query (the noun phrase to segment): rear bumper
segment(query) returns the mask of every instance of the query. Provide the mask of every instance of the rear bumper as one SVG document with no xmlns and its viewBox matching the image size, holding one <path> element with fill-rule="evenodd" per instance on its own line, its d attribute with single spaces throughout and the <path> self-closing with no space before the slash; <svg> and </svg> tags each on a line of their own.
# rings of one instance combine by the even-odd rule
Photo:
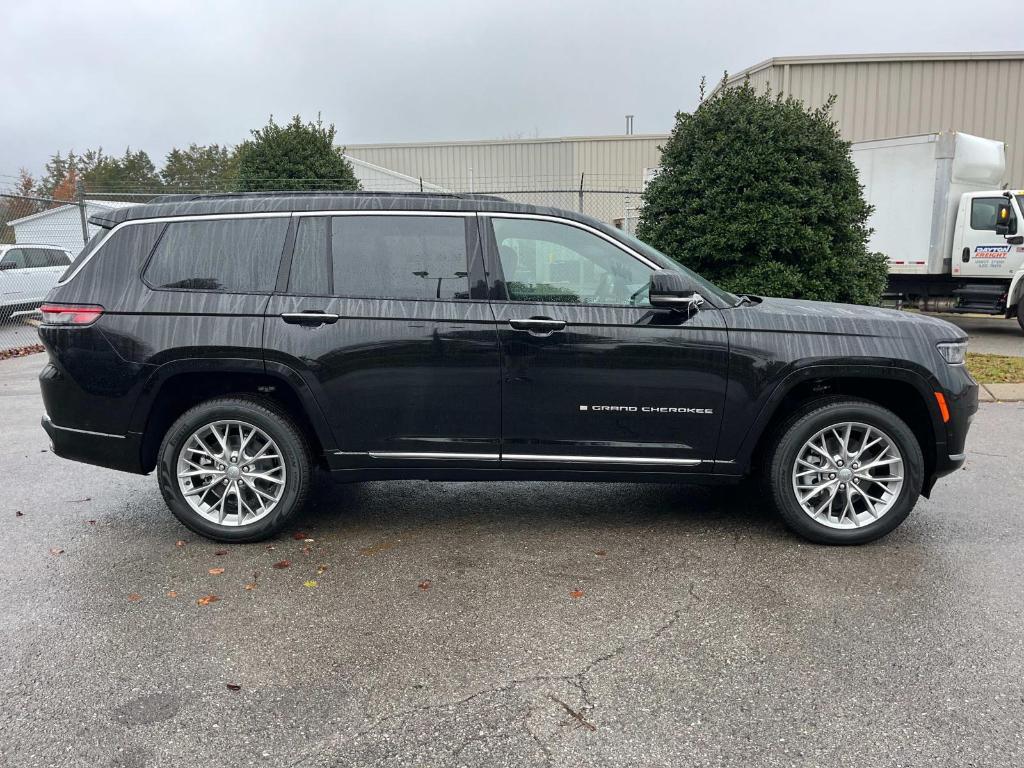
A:
<svg viewBox="0 0 1024 768">
<path fill-rule="evenodd" d="M 41 420 L 42 427 L 49 436 L 54 454 L 67 459 L 128 472 L 143 474 L 140 458 L 141 436 L 132 432 L 121 436 L 64 427 L 54 424 L 48 415 L 44 414 Z"/>
</svg>

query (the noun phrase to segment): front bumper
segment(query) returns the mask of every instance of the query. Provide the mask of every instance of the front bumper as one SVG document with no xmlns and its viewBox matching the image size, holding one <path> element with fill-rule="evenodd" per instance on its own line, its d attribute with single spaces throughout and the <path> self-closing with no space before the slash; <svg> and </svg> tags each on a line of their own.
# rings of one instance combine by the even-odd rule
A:
<svg viewBox="0 0 1024 768">
<path fill-rule="evenodd" d="M 118 470 L 142 474 L 141 461 L 141 436 L 137 434 L 115 435 L 63 427 L 53 423 L 48 414 L 44 414 L 40 423 L 50 438 L 53 453 L 63 458 Z"/>
<path fill-rule="evenodd" d="M 966 459 L 966 440 L 969 429 L 978 408 L 979 386 L 965 375 L 970 382 L 958 392 L 944 392 L 950 417 L 945 426 L 945 443 L 937 445 L 935 467 L 933 474 L 926 480 L 923 493 L 927 496 L 935 482 L 940 478 L 950 474 L 962 467 Z"/>
</svg>

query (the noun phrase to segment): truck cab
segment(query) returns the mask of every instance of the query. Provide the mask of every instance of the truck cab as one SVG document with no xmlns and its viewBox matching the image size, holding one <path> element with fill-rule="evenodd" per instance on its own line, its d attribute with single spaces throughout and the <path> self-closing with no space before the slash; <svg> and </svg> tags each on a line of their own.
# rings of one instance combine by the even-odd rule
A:
<svg viewBox="0 0 1024 768">
<path fill-rule="evenodd" d="M 959 300 L 956 309 L 989 314 L 1004 314 L 1008 317 L 1013 316 L 1020 303 L 1020 292 L 1024 287 L 1020 277 L 1024 262 L 1024 235 L 1018 233 L 1022 217 L 1021 202 L 1024 191 L 1009 192 L 990 190 L 962 194 L 957 214 L 951 263 L 951 276 L 965 280 L 982 280 L 986 283 L 970 283 L 954 291 Z M 1017 295 L 1007 290 L 1007 281 L 1013 282 L 1016 276 Z M 1008 209 L 1005 221 L 1000 221 L 999 213 L 1002 208 Z"/>
</svg>

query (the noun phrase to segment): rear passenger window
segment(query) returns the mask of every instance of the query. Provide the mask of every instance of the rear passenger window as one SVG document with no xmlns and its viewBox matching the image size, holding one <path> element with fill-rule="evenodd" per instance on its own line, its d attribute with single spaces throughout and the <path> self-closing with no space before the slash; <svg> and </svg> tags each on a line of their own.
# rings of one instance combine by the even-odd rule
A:
<svg viewBox="0 0 1024 768">
<path fill-rule="evenodd" d="M 289 285 L 289 293 L 359 297 L 434 300 L 468 299 L 469 295 L 465 218 L 460 216 L 438 216 L 356 215 L 303 219 L 298 229 Z"/>
<path fill-rule="evenodd" d="M 65 267 L 69 265 L 70 260 L 67 254 L 63 251 L 54 249 L 47 250 L 47 265 L 51 267 Z"/>
<path fill-rule="evenodd" d="M 153 288 L 244 293 L 270 293 L 275 286 L 279 262 L 288 226 L 288 217 L 173 222 L 168 225 L 154 252 L 144 275 L 146 282 Z"/>
<path fill-rule="evenodd" d="M 26 267 L 31 268 L 40 268 L 48 266 L 47 250 L 41 249 L 25 249 L 26 259 Z"/>
</svg>

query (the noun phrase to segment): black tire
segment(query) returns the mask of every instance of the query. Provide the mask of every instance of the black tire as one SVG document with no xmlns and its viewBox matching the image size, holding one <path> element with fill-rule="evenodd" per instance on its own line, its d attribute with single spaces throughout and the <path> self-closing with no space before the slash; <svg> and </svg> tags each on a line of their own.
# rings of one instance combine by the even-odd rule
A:
<svg viewBox="0 0 1024 768">
<path fill-rule="evenodd" d="M 290 417 L 272 401 L 260 398 L 240 395 L 213 399 L 197 405 L 178 418 L 165 435 L 158 454 L 157 471 L 160 489 L 168 506 L 177 519 L 190 530 L 215 541 L 234 543 L 255 542 L 274 536 L 298 514 L 304 505 L 311 483 L 311 463 L 309 447 L 301 432 Z M 286 482 L 284 490 L 275 506 L 268 514 L 252 523 L 233 527 L 221 525 L 206 519 L 188 504 L 178 484 L 176 468 L 179 454 L 189 437 L 204 425 L 215 421 L 232 419 L 254 425 L 267 434 L 279 447 L 284 462 Z"/>
<path fill-rule="evenodd" d="M 1022 297 L 1017 307 L 1017 321 L 1023 332 L 1024 330 L 1024 297 Z"/>
<path fill-rule="evenodd" d="M 847 397 L 833 397 L 810 403 L 788 420 L 775 434 L 776 438 L 766 457 L 765 479 L 775 507 L 787 527 L 799 535 L 815 543 L 845 545 L 862 544 L 883 537 L 901 524 L 916 505 L 923 484 L 924 462 L 920 446 L 912 430 L 891 411 L 871 402 Z M 903 458 L 903 485 L 892 507 L 877 519 L 860 527 L 843 529 L 830 527 L 812 518 L 800 505 L 793 486 L 793 469 L 800 451 L 806 442 L 821 430 L 844 422 L 863 423 L 883 432 L 896 446 Z"/>
</svg>

